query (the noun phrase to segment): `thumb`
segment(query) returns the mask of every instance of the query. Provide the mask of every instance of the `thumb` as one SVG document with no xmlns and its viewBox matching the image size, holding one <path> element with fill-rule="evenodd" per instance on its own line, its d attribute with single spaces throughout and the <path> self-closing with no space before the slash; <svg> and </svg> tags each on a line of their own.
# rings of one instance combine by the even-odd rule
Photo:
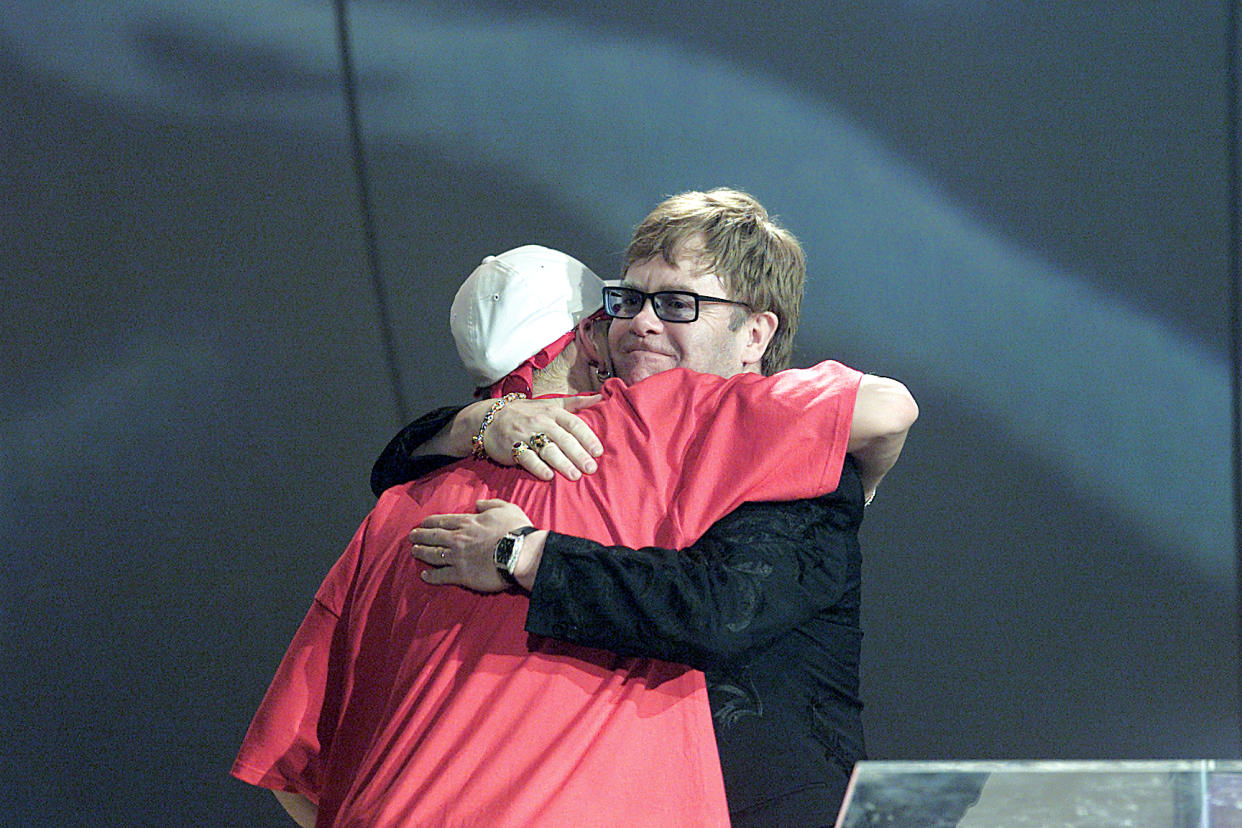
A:
<svg viewBox="0 0 1242 828">
<path fill-rule="evenodd" d="M 500 508 L 507 505 L 507 501 L 500 499 L 484 499 L 476 501 L 476 510 L 480 513 L 493 509 Z"/>
</svg>

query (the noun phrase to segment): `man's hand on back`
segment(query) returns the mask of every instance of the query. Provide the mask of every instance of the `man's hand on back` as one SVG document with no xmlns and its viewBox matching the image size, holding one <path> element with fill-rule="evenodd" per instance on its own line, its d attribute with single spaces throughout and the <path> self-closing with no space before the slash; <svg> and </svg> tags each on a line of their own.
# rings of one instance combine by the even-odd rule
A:
<svg viewBox="0 0 1242 828">
<path fill-rule="evenodd" d="M 519 506 L 500 500 L 481 500 L 476 503 L 478 514 L 444 514 L 430 516 L 410 532 L 411 555 L 435 568 L 424 571 L 423 580 L 429 583 L 458 585 L 481 592 L 500 592 L 511 585 L 501 574 L 495 564 L 494 553 L 497 543 L 505 534 L 532 524 Z M 528 590 L 533 585 L 547 531 L 539 531 L 525 537 L 514 574 L 519 583 Z"/>
</svg>

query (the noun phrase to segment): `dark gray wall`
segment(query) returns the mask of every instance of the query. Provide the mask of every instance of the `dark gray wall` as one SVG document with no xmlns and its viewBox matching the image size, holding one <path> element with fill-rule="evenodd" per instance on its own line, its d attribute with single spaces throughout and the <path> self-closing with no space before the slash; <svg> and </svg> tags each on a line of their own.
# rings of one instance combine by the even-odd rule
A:
<svg viewBox="0 0 1242 828">
<path fill-rule="evenodd" d="M 1238 609 L 1230 486 L 1227 2 L 936 2 L 647 4 L 641 17 L 623 3 L 433 4 L 373 0 L 350 5 L 381 256 L 406 390 L 415 410 L 466 398 L 445 323 L 453 289 L 483 255 L 531 241 L 564 248 L 611 276 L 632 225 L 666 193 L 724 184 L 752 190 L 805 241 L 812 269 L 797 361 L 832 358 L 907 381 L 923 413 L 866 526 L 865 688 L 872 755 L 887 758 L 1141 758 L 1237 756 L 1239 750 Z M 16 0 L 0 19 L 3 252 L 0 414 L 0 533 L 5 551 L 3 812 L 13 825 L 284 825 L 269 797 L 226 776 L 235 749 L 315 586 L 372 502 L 365 482 L 372 459 L 401 422 L 388 378 L 357 208 L 330 4 Z"/>
</svg>

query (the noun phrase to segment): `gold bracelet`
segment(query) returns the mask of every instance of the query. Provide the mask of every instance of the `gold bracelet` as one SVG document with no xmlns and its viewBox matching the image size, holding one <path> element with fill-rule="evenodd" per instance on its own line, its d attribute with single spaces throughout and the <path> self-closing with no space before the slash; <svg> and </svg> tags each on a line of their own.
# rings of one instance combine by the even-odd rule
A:
<svg viewBox="0 0 1242 828">
<path fill-rule="evenodd" d="M 484 433 L 498 412 L 511 401 L 518 399 L 524 399 L 527 395 L 517 392 L 504 395 L 493 403 L 483 417 L 477 434 L 471 438 L 472 449 L 471 454 L 476 459 L 484 459 L 487 455 L 483 443 Z"/>
</svg>

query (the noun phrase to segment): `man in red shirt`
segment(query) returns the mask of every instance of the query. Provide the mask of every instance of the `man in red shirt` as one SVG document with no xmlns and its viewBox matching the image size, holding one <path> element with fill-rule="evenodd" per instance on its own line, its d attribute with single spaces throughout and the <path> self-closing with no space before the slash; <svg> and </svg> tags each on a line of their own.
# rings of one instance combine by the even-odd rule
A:
<svg viewBox="0 0 1242 828">
<path fill-rule="evenodd" d="M 510 592 L 489 595 L 430 587 L 419 578 L 428 567 L 411 557 L 405 533 L 428 515 L 466 509 L 481 499 L 500 498 L 520 506 L 535 522 L 613 544 L 683 546 L 745 500 L 802 498 L 834 489 L 849 442 L 866 439 L 877 413 L 865 402 L 855 407 L 861 375 L 835 363 L 767 378 L 749 371 L 733 378 L 671 370 L 629 389 L 616 380 L 604 384 L 601 402 L 579 414 L 608 447 L 597 475 L 542 483 L 519 469 L 472 458 L 385 493 L 321 587 L 249 731 L 233 771 L 240 779 L 287 793 L 281 800 L 319 825 L 669 826 L 729 824 L 701 673 L 651 659 L 629 659 L 525 634 L 526 596 Z M 591 338 L 598 326 L 585 319 L 573 340 L 531 377 L 535 394 L 578 391 L 600 351 Z M 503 287 L 476 284 L 504 269 L 493 260 L 476 271 L 463 289 L 482 297 L 504 297 Z M 543 288 L 540 297 L 583 289 Z M 818 449 L 812 463 L 801 450 L 813 443 Z"/>
</svg>

